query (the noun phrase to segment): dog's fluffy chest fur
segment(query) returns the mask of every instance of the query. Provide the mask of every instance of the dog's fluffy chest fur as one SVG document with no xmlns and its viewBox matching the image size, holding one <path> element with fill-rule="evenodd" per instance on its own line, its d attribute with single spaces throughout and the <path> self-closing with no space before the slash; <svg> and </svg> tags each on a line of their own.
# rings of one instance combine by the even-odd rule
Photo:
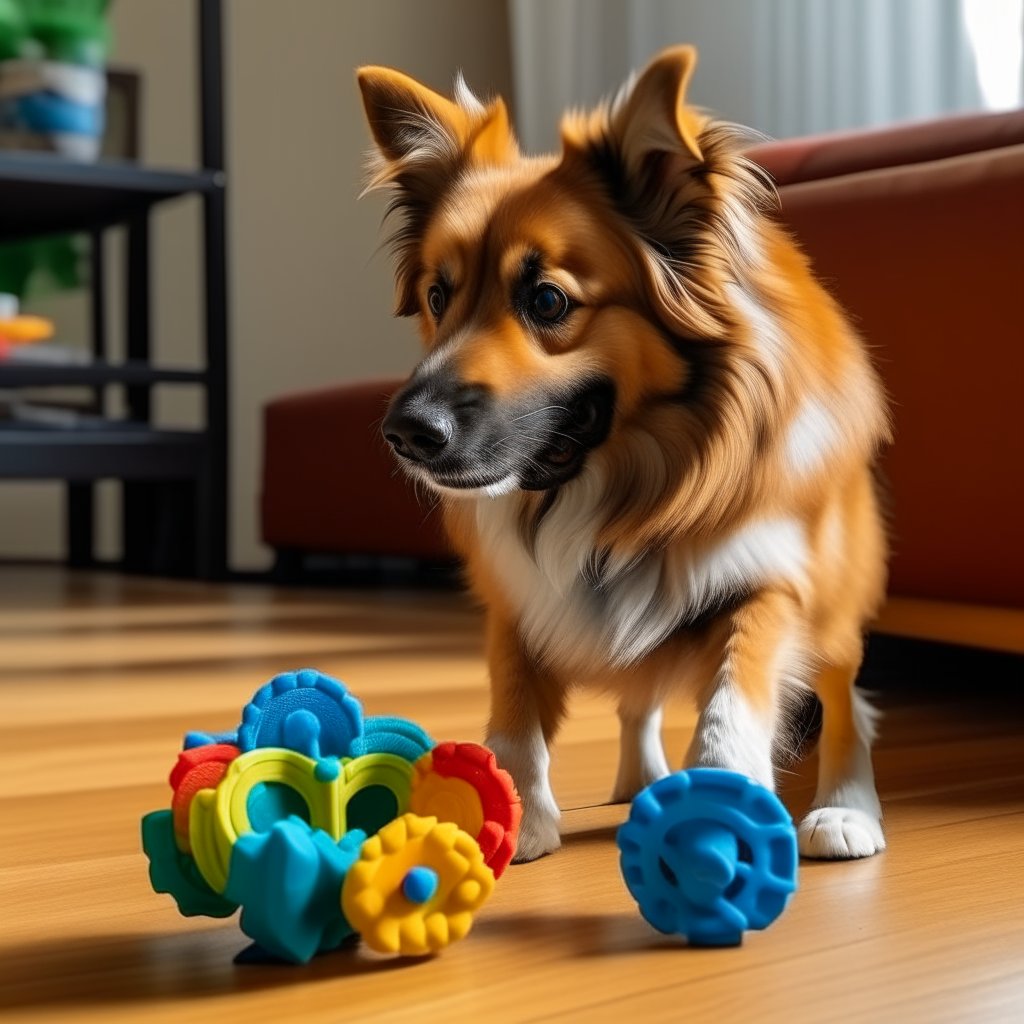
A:
<svg viewBox="0 0 1024 1024">
<path fill-rule="evenodd" d="M 645 658 L 678 629 L 732 598 L 741 597 L 765 582 L 789 581 L 799 585 L 804 574 L 807 551 L 803 524 L 792 518 L 754 520 L 704 547 L 678 542 L 659 552 L 636 552 L 630 559 L 602 560 L 594 550 L 603 490 L 600 473 L 588 472 L 568 486 L 540 524 L 532 545 L 521 536 L 517 497 L 479 498 L 475 518 L 482 552 L 516 614 L 523 639 L 535 657 L 552 666 L 582 673 L 624 668 Z"/>
</svg>

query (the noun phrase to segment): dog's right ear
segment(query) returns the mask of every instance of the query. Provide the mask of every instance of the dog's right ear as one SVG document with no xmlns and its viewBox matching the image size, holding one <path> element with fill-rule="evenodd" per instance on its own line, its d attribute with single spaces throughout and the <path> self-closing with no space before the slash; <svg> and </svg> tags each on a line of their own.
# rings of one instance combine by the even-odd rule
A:
<svg viewBox="0 0 1024 1024">
<path fill-rule="evenodd" d="M 356 71 L 369 126 L 378 151 L 370 157 L 365 192 L 386 188 L 393 196 L 387 212 L 398 214 L 401 224 L 389 239 L 396 265 L 396 315 L 415 316 L 420 310 L 416 289 L 418 273 L 418 239 L 432 207 L 461 160 L 469 130 L 469 116 L 465 108 L 399 72 L 385 67 L 365 66 Z"/>
<path fill-rule="evenodd" d="M 460 167 L 468 161 L 493 164 L 506 161 L 519 152 L 504 104 L 498 97 L 485 106 L 467 87 L 460 73 L 455 82 L 454 99 L 448 99 L 400 72 L 386 67 L 366 66 L 357 70 L 357 79 L 377 152 L 371 156 L 366 192 L 385 188 L 393 193 L 389 211 L 399 215 L 402 223 L 390 239 L 396 262 L 398 292 L 397 315 L 415 315 L 420 309 L 415 290 L 417 270 L 417 241 L 431 211 Z"/>
</svg>

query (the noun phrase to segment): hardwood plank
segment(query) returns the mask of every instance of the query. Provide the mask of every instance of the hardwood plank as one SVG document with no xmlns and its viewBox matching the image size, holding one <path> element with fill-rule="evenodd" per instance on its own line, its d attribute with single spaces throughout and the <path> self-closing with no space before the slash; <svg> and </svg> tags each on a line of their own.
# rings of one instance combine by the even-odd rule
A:
<svg viewBox="0 0 1024 1024">
<path fill-rule="evenodd" d="M 791 908 L 771 929 L 730 950 L 690 950 L 643 922 L 620 880 L 613 837 L 628 808 L 603 805 L 615 771 L 615 719 L 607 700 L 581 693 L 556 751 L 553 777 L 565 812 L 565 847 L 555 856 L 508 871 L 467 939 L 429 962 L 394 961 L 358 950 L 323 957 L 306 967 L 235 967 L 230 958 L 246 943 L 235 923 L 180 918 L 167 898 L 150 892 L 139 844 L 138 817 L 168 800 L 166 777 L 184 729 L 231 727 L 250 691 L 275 671 L 311 662 L 348 680 L 371 713 L 399 713 L 418 720 L 439 737 L 479 739 L 488 705 L 478 615 L 462 597 L 449 594 L 341 594 L 158 582 L 36 569 L 0 574 L 0 640 L 8 657 L 0 667 L 0 913 L 0 1014 L 4 1021 L 179 1021 L 214 1015 L 220 1022 L 300 1019 L 311 1024 L 345 1019 L 530 1021 L 643 1019 L 647 1021 L 1006 1021 L 1024 1019 L 1024 768 L 1021 700 L 987 695 L 975 681 L 960 694 L 887 693 L 877 764 L 891 847 L 880 858 L 845 864 L 805 863 Z M 811 800 L 814 757 L 783 776 L 782 794 L 796 813 Z M 680 759 L 694 724 L 691 708 L 672 706 L 664 730 L 671 757 Z"/>
</svg>

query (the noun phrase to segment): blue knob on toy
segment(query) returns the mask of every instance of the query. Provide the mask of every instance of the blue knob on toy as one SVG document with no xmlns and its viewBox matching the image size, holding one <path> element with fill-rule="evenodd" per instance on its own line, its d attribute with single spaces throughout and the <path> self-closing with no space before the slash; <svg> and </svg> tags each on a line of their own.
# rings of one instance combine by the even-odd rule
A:
<svg viewBox="0 0 1024 1024">
<path fill-rule="evenodd" d="M 796 832 L 789 814 L 777 797 L 744 775 L 719 769 L 704 768 L 678 772 L 654 783 L 635 797 L 628 821 L 620 827 L 617 838 L 624 878 L 644 917 L 661 932 L 683 935 L 692 946 L 727 946 L 740 944 L 744 930 L 764 929 L 782 913 L 796 888 L 797 850 Z"/>
<path fill-rule="evenodd" d="M 439 877 L 436 871 L 431 868 L 423 866 L 417 866 L 410 869 L 403 878 L 402 887 L 403 894 L 408 901 L 414 904 L 419 905 L 426 903 L 435 895 L 439 882 Z"/>
</svg>

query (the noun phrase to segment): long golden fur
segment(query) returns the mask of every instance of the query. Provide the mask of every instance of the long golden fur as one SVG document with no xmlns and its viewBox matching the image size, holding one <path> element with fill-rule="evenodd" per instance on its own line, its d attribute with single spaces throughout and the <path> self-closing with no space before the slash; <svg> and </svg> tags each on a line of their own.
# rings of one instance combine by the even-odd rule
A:
<svg viewBox="0 0 1024 1024">
<path fill-rule="evenodd" d="M 625 799 L 667 770 L 658 735 L 661 704 L 670 690 L 686 689 L 702 711 L 687 763 L 735 768 L 772 785 L 772 759 L 786 744 L 787 703 L 810 687 L 822 701 L 821 772 L 815 807 L 801 826 L 801 849 L 813 857 L 865 856 L 885 846 L 870 765 L 871 715 L 852 687 L 862 656 L 862 633 L 884 594 L 886 546 L 870 467 L 889 430 L 883 392 L 858 337 L 789 234 L 771 218 L 777 200 L 769 177 L 744 156 L 748 133 L 685 105 L 685 90 L 697 59 L 691 47 L 664 51 L 608 104 L 563 118 L 560 155 L 523 157 L 500 98 L 484 107 L 459 80 L 453 101 L 388 68 L 362 68 L 358 75 L 376 148 L 369 184 L 391 194 L 400 315 L 417 315 L 427 354 L 394 406 L 391 439 L 408 470 L 439 492 L 450 534 L 486 611 L 493 698 L 489 741 L 516 778 L 525 802 L 519 859 L 536 857 L 558 846 L 557 808 L 547 782 L 547 753 L 572 685 L 600 684 L 618 698 L 624 745 L 613 798 Z M 428 449 L 407 424 L 428 407 L 444 428 Z M 560 295 L 567 303 L 557 320 L 545 320 Z M 490 434 L 473 419 L 491 416 Z"/>
</svg>

